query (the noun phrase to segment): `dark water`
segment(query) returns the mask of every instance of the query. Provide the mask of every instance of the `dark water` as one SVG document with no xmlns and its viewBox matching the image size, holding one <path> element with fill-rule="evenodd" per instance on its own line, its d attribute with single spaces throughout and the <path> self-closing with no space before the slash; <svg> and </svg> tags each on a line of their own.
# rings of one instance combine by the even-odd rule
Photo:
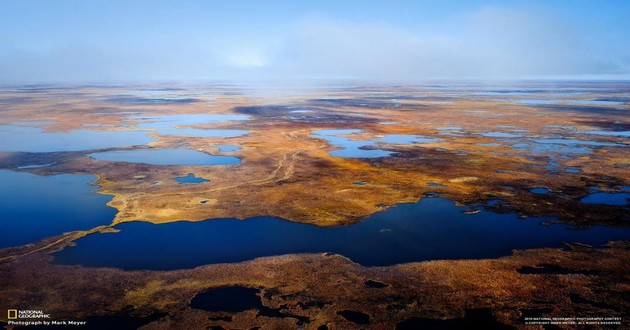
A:
<svg viewBox="0 0 630 330">
<path fill-rule="evenodd" d="M 365 266 L 379 266 L 418 261 L 440 259 L 491 258 L 509 255 L 513 249 L 522 249 L 544 247 L 561 247 L 563 242 L 578 242 L 597 245 L 609 240 L 630 240 L 630 229 L 597 226 L 583 230 L 574 230 L 565 225 L 541 226 L 540 222 L 552 219 L 519 219 L 516 214 L 498 214 L 483 210 L 471 215 L 464 214 L 465 207 L 456 207 L 452 201 L 442 198 L 425 198 L 417 203 L 399 205 L 373 215 L 354 225 L 331 227 L 319 227 L 267 217 L 257 217 L 244 220 L 230 219 L 218 219 L 199 222 L 178 222 L 156 225 L 143 222 L 124 223 L 116 226 L 121 232 L 90 235 L 76 241 L 77 245 L 54 254 L 54 262 L 60 264 L 78 264 L 95 267 L 99 266 L 116 267 L 127 269 L 177 269 L 194 267 L 206 264 L 236 262 L 267 256 L 297 253 L 315 253 L 328 252 L 341 254 Z"/>
<path fill-rule="evenodd" d="M 630 205 L 630 193 L 615 193 L 597 192 L 583 198 L 581 201 L 582 203 L 593 204 L 616 205 L 622 206 L 625 205 Z"/>
<path fill-rule="evenodd" d="M 253 288 L 238 286 L 228 286 L 209 289 L 194 296 L 190 304 L 191 308 L 214 312 L 220 312 L 235 313 L 250 310 L 257 310 L 259 316 L 263 316 L 275 318 L 284 318 L 289 317 L 298 319 L 298 325 L 308 322 L 309 318 L 304 316 L 296 315 L 280 311 L 284 306 L 279 309 L 270 308 L 262 304 L 262 301 L 259 295 L 260 290 Z"/>
<path fill-rule="evenodd" d="M 338 311 L 337 314 L 341 316 L 347 320 L 356 324 L 363 324 L 361 325 L 369 324 L 371 323 L 371 319 L 369 315 L 361 312 L 349 310 L 341 310 L 343 311 Z"/>
<path fill-rule="evenodd" d="M 98 160 L 119 162 L 140 163 L 154 165 L 190 165 L 194 166 L 213 165 L 228 165 L 240 163 L 240 158 L 231 156 L 213 155 L 190 149 L 141 149 L 136 150 L 110 151 L 90 154 L 89 156 Z"/>
<path fill-rule="evenodd" d="M 98 187 L 89 184 L 97 179 L 93 175 L 76 175 L 66 174 L 45 177 L 27 173 L 0 170 L 0 229 L 0 247 L 16 246 L 35 241 L 50 236 L 73 230 L 88 229 L 101 225 L 111 223 L 116 211 L 105 204 L 111 200 L 111 196 L 101 195 L 94 192 Z"/>
<path fill-rule="evenodd" d="M 200 309 L 208 311 L 220 311 L 233 313 L 236 312 L 240 312 L 252 309 L 259 309 L 263 307 L 261 299 L 258 295 L 259 289 L 236 286 L 232 287 L 221 287 L 208 290 L 198 294 L 191 300 L 190 307 L 196 309 Z"/>
<path fill-rule="evenodd" d="M 571 274 L 592 275 L 596 275 L 601 272 L 597 270 L 577 270 L 561 267 L 557 265 L 551 264 L 542 264 L 535 267 L 528 266 L 522 267 L 517 270 L 518 273 L 523 274 L 529 275 L 536 274 L 553 274 L 566 275 Z"/>
<path fill-rule="evenodd" d="M 538 187 L 530 189 L 530 193 L 531 192 L 535 194 L 539 194 L 546 195 L 550 193 L 550 191 L 546 188 L 541 187 Z"/>
<path fill-rule="evenodd" d="M 380 289 L 385 288 L 390 286 L 388 284 L 377 281 L 372 280 L 368 280 L 364 282 L 365 287 L 370 288 Z"/>
</svg>

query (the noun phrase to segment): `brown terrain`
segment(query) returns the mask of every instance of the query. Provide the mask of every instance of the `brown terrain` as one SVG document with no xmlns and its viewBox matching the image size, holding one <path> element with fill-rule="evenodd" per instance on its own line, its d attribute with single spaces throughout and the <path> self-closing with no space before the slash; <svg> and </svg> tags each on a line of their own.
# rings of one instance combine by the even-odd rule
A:
<svg viewBox="0 0 630 330">
<path fill-rule="evenodd" d="M 111 149 L 186 148 L 217 155 L 219 145 L 240 145 L 239 151 L 220 153 L 241 158 L 241 164 L 213 166 L 166 166 L 100 161 L 86 155 L 100 150 L 40 153 L 0 152 L 0 170 L 31 164 L 55 163 L 50 166 L 19 170 L 45 176 L 66 173 L 96 174 L 100 193 L 114 196 L 109 204 L 118 211 L 111 225 L 65 234 L 18 247 L 0 249 L 0 307 L 2 311 L 28 302 L 29 309 L 42 309 L 60 319 L 128 318 L 144 329 L 274 329 L 297 328 L 314 329 L 456 327 L 464 323 L 489 328 L 537 328 L 524 323 L 526 317 L 628 317 L 630 284 L 630 247 L 627 242 L 612 242 L 601 248 L 572 244 L 565 249 L 541 249 L 518 251 L 499 259 L 430 261 L 383 267 L 363 267 L 340 255 L 316 254 L 276 256 L 231 264 L 218 264 L 177 271 L 133 271 L 52 264 L 50 255 L 86 235 L 110 230 L 121 222 L 144 221 L 158 224 L 182 220 L 199 221 L 215 218 L 245 218 L 264 215 L 320 226 L 350 225 L 382 209 L 437 193 L 458 203 L 501 212 L 514 212 L 524 217 L 551 217 L 580 229 L 598 225 L 628 228 L 629 206 L 580 203 L 593 186 L 604 192 L 619 192 L 630 185 L 630 155 L 626 136 L 586 135 L 585 131 L 630 131 L 628 99 L 621 105 L 578 105 L 567 103 L 532 105 L 518 103 L 519 99 L 552 98 L 543 92 L 535 96 L 493 96 L 411 87 L 370 87 L 354 89 L 314 89 L 258 94 L 232 86 L 194 87 L 172 92 L 176 97 L 192 96 L 184 102 L 164 102 L 120 97 L 134 86 L 87 87 L 29 93 L 7 90 L 0 94 L 0 125 L 26 121 L 52 121 L 40 126 L 48 132 L 65 132 L 79 129 L 130 130 L 139 122 L 120 112 L 136 112 L 141 116 L 196 114 L 241 114 L 250 119 L 186 126 L 191 128 L 248 130 L 248 134 L 232 137 L 198 137 L 150 134 L 157 140 L 146 145 Z M 410 134 L 440 139 L 425 143 L 401 144 L 379 144 L 372 147 L 393 152 L 384 158 L 347 158 L 330 155 L 336 148 L 313 132 L 326 129 L 361 129 L 361 133 L 342 135 L 350 140 L 370 140 L 391 134 Z M 196 293 L 225 286 L 256 288 L 267 313 L 254 309 L 231 313 L 205 311 L 188 306 Z M 514 147 L 500 134 L 510 134 L 524 142 L 557 138 L 603 142 L 606 146 L 588 146 L 590 152 L 558 156 L 560 151 L 549 148 L 536 153 Z M 630 85 L 613 85 L 615 93 L 575 96 L 580 100 L 598 98 L 620 99 L 630 94 Z M 172 179 L 190 173 L 211 181 L 200 184 L 182 185 Z M 534 194 L 530 188 L 548 188 L 549 194 Z M 581 328 L 577 325 L 554 325 L 548 328 Z M 81 124 L 102 124 L 88 128 Z"/>
</svg>

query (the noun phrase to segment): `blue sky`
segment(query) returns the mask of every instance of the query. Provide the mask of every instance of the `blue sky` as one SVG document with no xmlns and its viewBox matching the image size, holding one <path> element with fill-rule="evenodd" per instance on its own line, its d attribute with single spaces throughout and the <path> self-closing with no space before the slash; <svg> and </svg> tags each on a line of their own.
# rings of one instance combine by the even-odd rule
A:
<svg viewBox="0 0 630 330">
<path fill-rule="evenodd" d="M 0 82 L 99 82 L 103 81 L 293 79 L 354 79 L 404 81 L 443 78 L 451 79 L 584 78 L 628 79 L 630 75 L 630 1 L 368 1 L 226 1 L 165 1 L 1 0 L 0 5 Z"/>
</svg>

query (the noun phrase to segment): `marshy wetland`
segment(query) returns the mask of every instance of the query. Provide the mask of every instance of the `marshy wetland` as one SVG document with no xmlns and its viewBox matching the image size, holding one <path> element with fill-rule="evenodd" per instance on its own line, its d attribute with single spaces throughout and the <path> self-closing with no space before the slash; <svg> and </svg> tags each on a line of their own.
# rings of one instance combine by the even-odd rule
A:
<svg viewBox="0 0 630 330">
<path fill-rule="evenodd" d="M 280 89 L 210 83 L 190 86 L 136 85 L 6 85 L 0 86 L 0 227 L 0 309 L 38 309 L 62 319 L 109 320 L 121 328 L 163 329 L 178 328 L 240 329 L 263 328 L 347 329 L 351 328 L 404 329 L 420 326 L 455 327 L 467 324 L 503 328 L 525 328 L 524 317 L 627 317 L 630 305 L 627 299 L 630 268 L 630 84 L 619 82 L 530 82 L 491 86 L 460 84 L 322 86 Z"/>
</svg>

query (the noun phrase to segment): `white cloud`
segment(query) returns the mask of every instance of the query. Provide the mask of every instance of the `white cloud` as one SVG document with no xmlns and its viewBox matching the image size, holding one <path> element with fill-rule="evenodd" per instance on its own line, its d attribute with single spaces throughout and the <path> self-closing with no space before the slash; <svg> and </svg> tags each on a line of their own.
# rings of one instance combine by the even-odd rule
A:
<svg viewBox="0 0 630 330">
<path fill-rule="evenodd" d="M 298 74 L 334 77 L 367 78 L 398 80 L 437 78 L 511 78 L 538 76 L 628 73 L 628 56 L 625 60 L 591 49 L 593 42 L 586 42 L 567 24 L 538 12 L 513 10 L 497 8 L 486 8 L 472 13 L 459 22 L 458 26 L 448 32 L 436 31 L 411 31 L 387 24 L 352 23 L 327 19 L 312 19 L 302 22 L 284 44 L 286 57 L 277 65 Z"/>
<path fill-rule="evenodd" d="M 231 51 L 224 53 L 224 63 L 229 66 L 237 68 L 251 68 L 264 67 L 269 63 L 266 57 L 260 50 L 244 49 L 239 49 Z"/>
<path fill-rule="evenodd" d="M 7 45 L 0 52 L 0 81 L 74 81 L 180 79 L 220 79 L 347 78 L 395 80 L 418 80 L 436 78 L 515 78 L 615 74 L 630 76 L 630 47 L 627 40 L 617 40 L 618 45 L 591 35 L 583 35 L 570 24 L 536 9 L 522 10 L 494 7 L 488 7 L 461 16 L 445 18 L 449 23 L 434 24 L 434 30 L 420 29 L 421 25 L 406 28 L 393 22 L 357 22 L 318 17 L 283 23 L 272 31 L 249 29 L 219 33 L 211 29 L 202 33 L 188 34 L 186 29 L 172 35 L 150 34 L 149 38 L 131 37 L 124 43 L 104 39 L 82 40 L 66 39 L 64 44 L 43 44 L 36 46 Z"/>
</svg>

